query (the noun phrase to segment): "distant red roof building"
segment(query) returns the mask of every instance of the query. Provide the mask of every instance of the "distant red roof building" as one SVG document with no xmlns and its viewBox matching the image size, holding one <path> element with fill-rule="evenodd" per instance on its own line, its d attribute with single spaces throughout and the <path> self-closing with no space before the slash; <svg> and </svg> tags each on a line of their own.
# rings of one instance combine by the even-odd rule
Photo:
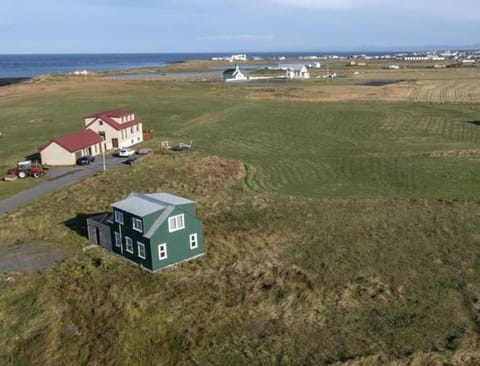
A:
<svg viewBox="0 0 480 366">
<path fill-rule="evenodd" d="M 94 145 L 103 141 L 102 137 L 93 131 L 89 129 L 85 129 L 81 131 L 51 140 L 47 145 L 45 145 L 39 150 L 42 151 L 47 148 L 53 141 L 68 151 L 72 153 L 77 151 Z"/>
</svg>

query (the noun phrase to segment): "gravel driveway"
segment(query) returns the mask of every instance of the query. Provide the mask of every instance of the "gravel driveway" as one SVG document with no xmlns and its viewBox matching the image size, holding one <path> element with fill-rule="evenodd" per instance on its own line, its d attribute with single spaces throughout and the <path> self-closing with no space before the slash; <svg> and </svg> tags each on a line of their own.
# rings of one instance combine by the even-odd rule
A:
<svg viewBox="0 0 480 366">
<path fill-rule="evenodd" d="M 46 268 L 56 262 L 61 261 L 75 254 L 75 250 L 64 249 L 60 249 L 43 242 L 35 242 L 37 243 L 25 244 L 17 244 L 12 246 L 2 247 L 0 245 L 0 273 L 15 272 L 32 272 Z"/>
<path fill-rule="evenodd" d="M 89 165 L 73 167 L 60 168 L 50 169 L 47 174 L 47 181 L 33 187 L 17 194 L 7 199 L 0 201 L 0 216 L 1 216 L 25 204 L 59 188 L 79 181 L 84 178 L 91 176 L 103 170 L 103 163 L 101 157 L 97 157 L 97 161 Z M 107 170 L 116 167 L 122 166 L 122 163 L 127 159 L 108 156 L 110 157 L 106 157 L 106 166 Z M 15 184 L 15 182 L 10 182 L 7 184 Z"/>
</svg>

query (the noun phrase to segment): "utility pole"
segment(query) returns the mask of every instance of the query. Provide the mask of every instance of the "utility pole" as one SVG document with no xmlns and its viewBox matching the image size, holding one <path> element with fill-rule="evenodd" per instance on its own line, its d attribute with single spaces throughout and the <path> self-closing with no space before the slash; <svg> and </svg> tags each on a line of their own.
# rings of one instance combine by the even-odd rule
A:
<svg viewBox="0 0 480 366">
<path fill-rule="evenodd" d="M 105 147 L 106 149 L 105 142 L 102 150 L 103 162 L 103 170 L 105 173 L 106 169 L 105 153 Z"/>
</svg>

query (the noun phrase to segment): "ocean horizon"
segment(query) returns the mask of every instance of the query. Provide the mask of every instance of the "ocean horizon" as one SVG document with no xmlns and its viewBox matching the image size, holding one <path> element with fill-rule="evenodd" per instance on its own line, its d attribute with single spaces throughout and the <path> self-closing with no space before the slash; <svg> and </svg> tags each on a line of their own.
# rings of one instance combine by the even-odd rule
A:
<svg viewBox="0 0 480 366">
<path fill-rule="evenodd" d="M 242 52 L 230 52 L 215 53 L 112 53 L 46 54 L 0 54 L 0 78 L 29 78 L 45 74 L 62 74 L 85 69 L 91 72 L 117 71 L 130 69 L 160 67 L 176 63 L 199 59 L 209 59 L 213 57 L 223 57 Z M 397 53 L 402 51 L 368 52 L 314 52 L 243 52 L 250 56 L 266 58 L 278 57 L 323 56 L 331 55 L 346 56 L 357 54 L 364 54 L 372 56 Z"/>
</svg>

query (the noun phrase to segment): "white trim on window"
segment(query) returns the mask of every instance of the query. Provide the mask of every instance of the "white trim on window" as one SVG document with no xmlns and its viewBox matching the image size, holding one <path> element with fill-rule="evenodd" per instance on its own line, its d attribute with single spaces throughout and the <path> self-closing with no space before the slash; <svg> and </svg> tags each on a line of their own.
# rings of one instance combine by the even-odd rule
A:
<svg viewBox="0 0 480 366">
<path fill-rule="evenodd" d="M 141 243 L 142 242 L 137 242 L 138 250 L 138 257 L 144 259 L 146 259 L 145 244 Z"/>
<path fill-rule="evenodd" d="M 196 233 L 189 235 L 190 249 L 192 250 L 198 248 L 198 238 L 197 233 Z"/>
<path fill-rule="evenodd" d="M 167 244 L 165 243 L 158 245 L 158 250 L 159 260 L 163 260 L 167 258 Z"/>
<path fill-rule="evenodd" d="M 181 214 L 179 215 L 173 216 L 168 219 L 169 228 L 169 232 L 173 232 L 184 229 L 185 228 L 184 215 L 185 214 Z"/>
<path fill-rule="evenodd" d="M 117 247 L 121 247 L 122 243 L 120 233 L 116 232 L 114 232 L 115 238 L 115 246 Z"/>
<path fill-rule="evenodd" d="M 124 224 L 124 220 L 123 213 L 119 211 L 115 210 L 115 222 L 116 222 L 120 224 Z"/>
<path fill-rule="evenodd" d="M 143 225 L 142 220 L 136 218 L 132 218 L 132 226 L 134 230 L 139 232 L 143 232 Z"/>
<path fill-rule="evenodd" d="M 134 250 L 133 249 L 133 243 L 132 239 L 126 236 L 125 237 L 126 247 L 126 251 L 129 253 L 133 254 Z"/>
</svg>

